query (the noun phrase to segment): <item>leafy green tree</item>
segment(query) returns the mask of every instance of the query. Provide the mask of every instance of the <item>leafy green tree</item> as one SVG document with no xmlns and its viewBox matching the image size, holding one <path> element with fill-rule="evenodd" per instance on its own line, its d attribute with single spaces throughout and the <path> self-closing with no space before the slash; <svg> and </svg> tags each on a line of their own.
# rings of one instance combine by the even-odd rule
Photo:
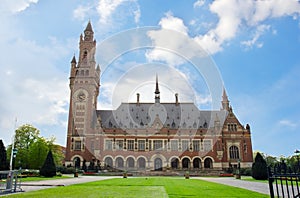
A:
<svg viewBox="0 0 300 198">
<path fill-rule="evenodd" d="M 258 152 L 256 155 L 254 163 L 252 165 L 252 177 L 257 180 L 264 180 L 268 179 L 267 164 L 265 160 L 262 155 Z"/>
<path fill-rule="evenodd" d="M 0 170 L 6 170 L 8 169 L 7 156 L 5 147 L 2 140 L 0 140 Z"/>
<path fill-rule="evenodd" d="M 36 141 L 30 144 L 29 149 L 29 156 L 30 160 L 29 161 L 29 165 L 30 169 L 40 169 L 42 166 L 44 161 L 45 161 L 47 154 L 49 150 L 49 147 L 47 142 L 44 138 L 38 137 Z"/>
<path fill-rule="evenodd" d="M 56 175 L 56 166 L 54 162 L 53 156 L 51 150 L 49 150 L 48 154 L 44 163 L 40 170 L 40 175 L 46 177 L 52 177 Z"/>
<path fill-rule="evenodd" d="M 23 168 L 30 168 L 30 155 L 29 151 L 30 145 L 37 141 L 37 140 L 39 137 L 40 131 L 32 125 L 26 124 L 21 126 L 16 130 L 15 139 L 15 147 L 18 151 L 18 152 L 15 159 L 15 166 L 14 168 L 22 167 Z"/>
<path fill-rule="evenodd" d="M 277 158 L 273 156 L 267 155 L 265 158 L 267 164 L 268 165 L 266 166 L 275 167 L 273 166 L 279 162 Z"/>
</svg>

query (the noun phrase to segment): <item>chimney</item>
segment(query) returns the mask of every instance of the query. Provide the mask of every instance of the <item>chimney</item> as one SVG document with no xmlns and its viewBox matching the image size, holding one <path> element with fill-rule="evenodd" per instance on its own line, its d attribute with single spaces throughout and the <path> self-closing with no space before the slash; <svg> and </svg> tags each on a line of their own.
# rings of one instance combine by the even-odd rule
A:
<svg viewBox="0 0 300 198">
<path fill-rule="evenodd" d="M 179 105 L 178 98 L 178 93 L 175 93 L 175 105 L 178 106 Z"/>
<path fill-rule="evenodd" d="M 140 103 L 140 95 L 141 94 L 137 93 L 137 107 Z"/>
</svg>

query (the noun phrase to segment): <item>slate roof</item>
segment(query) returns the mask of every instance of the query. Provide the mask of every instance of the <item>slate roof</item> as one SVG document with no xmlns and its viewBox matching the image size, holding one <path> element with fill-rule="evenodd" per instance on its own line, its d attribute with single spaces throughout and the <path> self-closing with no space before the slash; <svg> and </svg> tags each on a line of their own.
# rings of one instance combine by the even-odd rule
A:
<svg viewBox="0 0 300 198">
<path fill-rule="evenodd" d="M 221 127 L 224 122 L 227 115 L 227 111 L 221 110 L 218 111 L 214 110 L 213 111 L 199 110 L 195 104 L 191 103 L 180 103 L 176 105 L 176 103 L 123 103 L 115 110 L 97 110 L 97 117 L 100 117 L 102 122 L 102 127 L 107 129 L 110 128 L 121 128 L 126 129 L 145 128 L 153 126 L 159 122 L 165 127 L 169 127 L 171 129 L 189 129 L 210 128 L 214 126 L 215 121 L 219 121 Z"/>
</svg>

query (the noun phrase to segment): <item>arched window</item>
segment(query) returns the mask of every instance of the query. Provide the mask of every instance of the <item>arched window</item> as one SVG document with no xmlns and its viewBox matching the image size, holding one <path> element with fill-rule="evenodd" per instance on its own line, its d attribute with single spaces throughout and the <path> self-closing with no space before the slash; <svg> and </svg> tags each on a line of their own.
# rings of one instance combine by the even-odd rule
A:
<svg viewBox="0 0 300 198">
<path fill-rule="evenodd" d="M 209 169 L 213 168 L 213 163 L 211 158 L 206 158 L 204 161 L 204 168 L 209 168 Z"/>
<path fill-rule="evenodd" d="M 171 168 L 174 169 L 178 169 L 179 161 L 177 158 L 172 158 L 171 163 Z"/>
<path fill-rule="evenodd" d="M 105 157 L 105 165 L 108 167 L 112 167 L 113 165 L 113 161 L 111 157 L 107 157 L 106 159 Z"/>
<path fill-rule="evenodd" d="M 119 156 L 116 160 L 116 168 L 123 168 L 124 166 L 124 160 L 120 157 Z"/>
<path fill-rule="evenodd" d="M 145 169 L 146 167 L 146 162 L 144 158 L 139 158 L 138 161 L 138 168 L 141 169 Z"/>
<path fill-rule="evenodd" d="M 190 166 L 190 160 L 188 158 L 184 158 L 182 161 L 182 168 L 189 168 Z"/>
<path fill-rule="evenodd" d="M 231 146 L 229 149 L 229 153 L 230 159 L 239 159 L 239 150 L 237 146 Z"/>
<path fill-rule="evenodd" d="M 87 51 L 84 51 L 83 58 L 84 60 L 87 56 Z"/>
<path fill-rule="evenodd" d="M 201 160 L 199 158 L 195 158 L 193 161 L 193 168 L 201 168 Z"/>
<path fill-rule="evenodd" d="M 134 159 L 130 157 L 130 158 L 127 159 L 127 167 L 130 168 L 134 168 Z"/>
</svg>

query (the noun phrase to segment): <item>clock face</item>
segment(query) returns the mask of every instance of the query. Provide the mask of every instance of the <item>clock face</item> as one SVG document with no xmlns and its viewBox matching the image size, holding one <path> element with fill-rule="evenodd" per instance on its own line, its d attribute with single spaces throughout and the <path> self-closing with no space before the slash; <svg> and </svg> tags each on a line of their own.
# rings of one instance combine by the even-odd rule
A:
<svg viewBox="0 0 300 198">
<path fill-rule="evenodd" d="M 86 97 L 84 93 L 82 92 L 81 92 L 77 95 L 77 99 L 80 101 L 84 101 Z"/>
</svg>

